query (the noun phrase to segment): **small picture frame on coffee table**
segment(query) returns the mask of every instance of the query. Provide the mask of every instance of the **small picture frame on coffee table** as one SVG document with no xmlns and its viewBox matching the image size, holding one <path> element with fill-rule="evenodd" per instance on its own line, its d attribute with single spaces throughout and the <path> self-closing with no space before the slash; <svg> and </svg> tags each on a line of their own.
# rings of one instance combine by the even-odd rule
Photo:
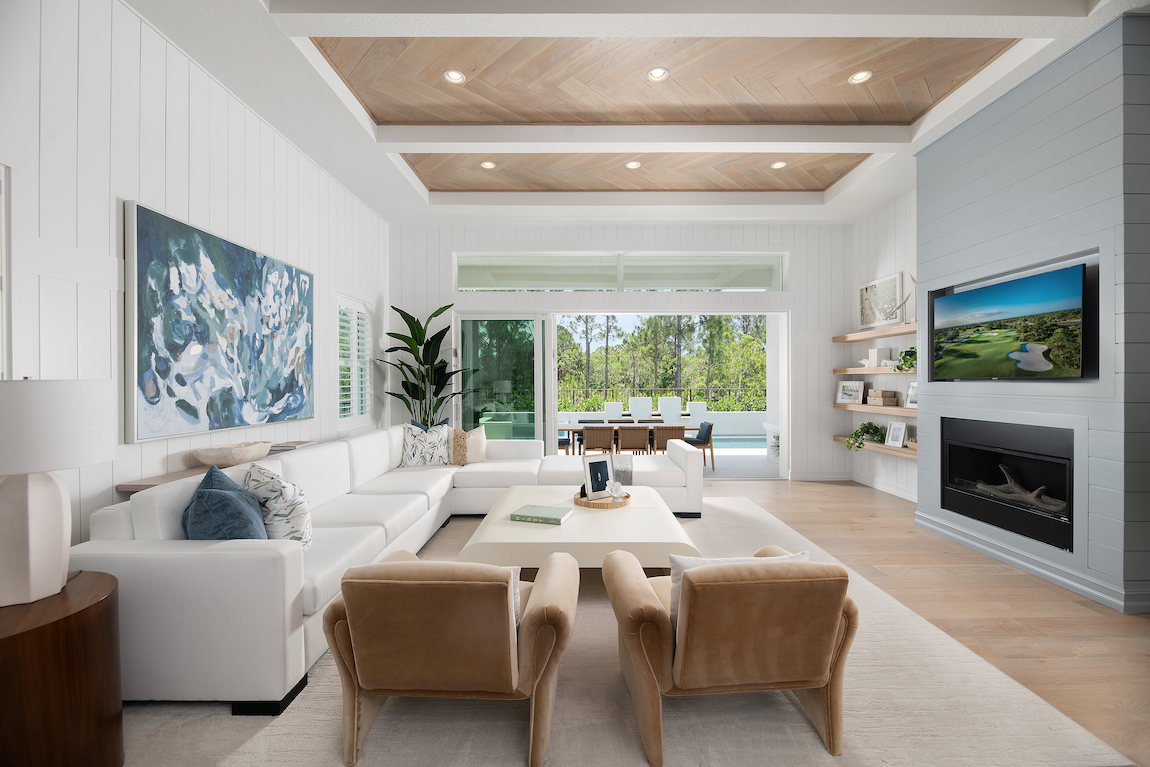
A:
<svg viewBox="0 0 1150 767">
<path fill-rule="evenodd" d="M 597 454 L 587 454 L 583 456 L 585 483 L 587 498 L 592 500 L 610 497 L 609 486 L 615 479 L 612 457 L 610 453 L 599 453 Z"/>
<path fill-rule="evenodd" d="M 905 447 L 906 429 L 906 422 L 889 422 L 884 444 L 889 447 L 898 448 Z"/>
</svg>

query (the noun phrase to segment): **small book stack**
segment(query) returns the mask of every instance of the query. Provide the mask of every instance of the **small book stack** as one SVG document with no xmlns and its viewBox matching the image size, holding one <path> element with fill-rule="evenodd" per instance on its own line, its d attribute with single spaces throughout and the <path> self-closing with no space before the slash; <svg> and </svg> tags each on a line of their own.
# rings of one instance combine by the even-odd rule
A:
<svg viewBox="0 0 1150 767">
<path fill-rule="evenodd" d="M 542 524 L 559 525 L 572 516 L 574 509 L 566 507 L 557 507 L 538 505 L 524 505 L 510 515 L 509 520 L 516 521 L 538 523 Z"/>
<path fill-rule="evenodd" d="M 282 443 L 273 444 L 269 450 L 269 455 L 286 452 L 308 446 L 316 444 L 316 441 L 301 440 L 296 441 L 290 441 Z"/>
<path fill-rule="evenodd" d="M 870 389 L 867 396 L 867 404 L 881 406 L 897 406 L 897 393 L 894 391 Z"/>
</svg>

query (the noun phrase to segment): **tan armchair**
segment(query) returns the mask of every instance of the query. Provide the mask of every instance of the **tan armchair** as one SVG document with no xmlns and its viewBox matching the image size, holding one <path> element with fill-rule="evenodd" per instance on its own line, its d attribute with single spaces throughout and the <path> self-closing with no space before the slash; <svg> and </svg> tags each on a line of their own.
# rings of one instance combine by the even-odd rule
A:
<svg viewBox="0 0 1150 767">
<path fill-rule="evenodd" d="M 421 560 L 407 552 L 397 552 L 381 562 L 349 569 L 342 578 L 342 592 L 324 612 L 324 630 L 340 675 L 343 691 L 345 764 L 354 766 L 382 703 L 389 696 L 509 699 L 531 699 L 529 767 L 542 767 L 549 737 L 560 661 L 569 642 L 575 617 L 579 578 L 577 561 L 567 553 L 554 553 L 545 560 L 533 583 L 520 582 L 521 619 L 517 629 L 513 608 L 512 569 L 483 564 Z"/>
<path fill-rule="evenodd" d="M 842 753 L 842 690 L 845 661 L 858 626 L 856 607 L 847 593 L 848 572 L 840 565 L 810 562 L 728 563 L 696 567 L 683 572 L 677 630 L 673 636 L 670 618 L 671 577 L 646 578 L 637 559 L 627 551 L 614 551 L 607 556 L 602 569 L 606 589 L 618 622 L 620 663 L 630 692 L 644 746 L 652 767 L 663 765 L 662 695 L 690 695 L 768 690 L 793 690 L 833 756 Z M 766 546 L 754 554 L 762 558 L 787 554 L 778 546 Z"/>
</svg>

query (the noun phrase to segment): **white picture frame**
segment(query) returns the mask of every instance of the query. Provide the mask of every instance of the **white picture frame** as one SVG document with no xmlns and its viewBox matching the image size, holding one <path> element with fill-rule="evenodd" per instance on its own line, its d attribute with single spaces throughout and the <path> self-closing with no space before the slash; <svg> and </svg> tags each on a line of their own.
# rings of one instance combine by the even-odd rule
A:
<svg viewBox="0 0 1150 767">
<path fill-rule="evenodd" d="M 859 302 L 858 311 L 860 329 L 900 323 L 903 315 L 902 272 L 872 281 L 858 288 Z"/>
<path fill-rule="evenodd" d="M 913 381 L 909 383 L 906 395 L 905 407 L 916 409 L 918 408 L 918 381 Z"/>
<path fill-rule="evenodd" d="M 906 423 L 893 421 L 888 424 L 888 426 L 884 444 L 889 447 L 900 448 L 905 447 L 906 429 Z"/>
<path fill-rule="evenodd" d="M 584 454 L 583 459 L 586 494 L 589 500 L 604 498 L 611 496 L 608 488 L 615 479 L 612 456 L 610 453 L 597 453 L 595 454 Z"/>
<path fill-rule="evenodd" d="M 860 381 L 839 381 L 837 385 L 835 404 L 862 404 L 864 391 L 864 382 Z"/>
</svg>

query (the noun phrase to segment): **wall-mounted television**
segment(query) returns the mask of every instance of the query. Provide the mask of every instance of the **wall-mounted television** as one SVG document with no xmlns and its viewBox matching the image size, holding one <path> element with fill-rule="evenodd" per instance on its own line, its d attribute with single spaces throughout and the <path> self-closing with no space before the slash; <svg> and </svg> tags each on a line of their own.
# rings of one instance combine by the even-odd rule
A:
<svg viewBox="0 0 1150 767">
<path fill-rule="evenodd" d="M 1026 379 L 1077 379 L 1091 376 L 1094 309 L 1090 287 L 1091 277 L 1084 263 L 957 292 L 953 288 L 929 293 L 932 347 L 931 380 Z"/>
</svg>

